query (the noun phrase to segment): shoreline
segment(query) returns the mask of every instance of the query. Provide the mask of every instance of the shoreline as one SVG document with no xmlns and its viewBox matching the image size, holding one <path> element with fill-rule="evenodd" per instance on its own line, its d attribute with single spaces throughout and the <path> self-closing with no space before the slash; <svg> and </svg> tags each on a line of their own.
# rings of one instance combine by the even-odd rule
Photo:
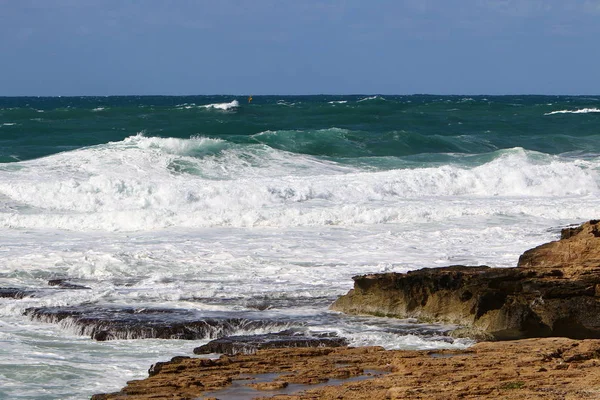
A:
<svg viewBox="0 0 600 400">
<path fill-rule="evenodd" d="M 600 220 L 592 220 L 579 226 L 563 229 L 560 240 L 544 244 L 523 253 L 516 268 L 501 269 L 461 266 L 424 269 L 401 274 L 387 273 L 354 277 L 355 288 L 335 302 L 332 308 L 349 313 L 421 318 L 463 324 L 462 332 L 493 341 L 483 341 L 463 350 L 386 350 L 381 347 L 322 347 L 323 343 L 311 348 L 254 349 L 251 354 L 222 355 L 217 359 L 178 357 L 151 366 L 147 379 L 130 381 L 120 392 L 94 395 L 92 400 L 127 399 L 168 399 L 211 398 L 238 400 L 242 392 L 254 398 L 317 399 L 446 399 L 450 398 L 559 399 L 600 398 L 600 318 L 600 239 Z M 299 384 L 297 394 L 287 388 Z"/>
<path fill-rule="evenodd" d="M 544 338 L 502 342 L 481 342 L 465 350 L 418 351 L 412 350 L 385 350 L 379 347 L 295 349 L 260 350 L 254 355 L 222 356 L 216 360 L 180 357 L 161 364 L 159 370 L 144 380 L 131 381 L 118 393 L 93 395 L 92 400 L 211 399 L 269 398 L 295 400 L 320 399 L 436 399 L 463 398 L 467 399 L 490 398 L 517 399 L 591 399 L 600 397 L 600 340 L 575 340 L 564 338 Z M 245 395 L 252 393 L 251 397 L 238 397 L 235 391 L 223 392 L 233 384 L 239 387 L 249 385 Z M 263 374 L 271 374 L 268 382 L 256 384 L 251 378 Z M 285 393 L 282 389 L 295 385 L 301 392 Z M 322 386 L 330 380 L 336 380 L 334 385 Z M 367 379 L 351 380 L 364 375 Z"/>
</svg>

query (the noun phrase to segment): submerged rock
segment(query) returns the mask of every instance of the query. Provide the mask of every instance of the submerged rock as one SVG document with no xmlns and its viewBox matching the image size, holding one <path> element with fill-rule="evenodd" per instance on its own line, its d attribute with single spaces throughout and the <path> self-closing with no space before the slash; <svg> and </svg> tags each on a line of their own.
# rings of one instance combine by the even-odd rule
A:
<svg viewBox="0 0 600 400">
<path fill-rule="evenodd" d="M 232 355 L 240 353 L 245 354 L 252 354 L 260 349 L 283 348 L 310 347 L 336 347 L 347 346 L 348 342 L 345 338 L 332 334 L 327 333 L 310 335 L 296 331 L 290 330 L 286 330 L 276 333 L 256 335 L 228 336 L 216 339 L 204 345 L 194 349 L 195 354 L 221 353 L 223 354 Z"/>
<path fill-rule="evenodd" d="M 442 268 L 424 269 L 404 273 L 392 273 L 354 276 L 354 289 L 340 298 L 330 307 L 334 310 L 355 314 L 365 314 L 435 321 L 463 325 L 466 329 L 455 331 L 455 335 L 462 335 L 483 339 L 515 339 L 531 337 L 561 336 L 578 339 L 589 338 L 600 338 L 600 237 L 598 221 L 591 221 L 577 228 L 568 228 L 568 232 L 563 232 L 562 239 L 525 252 L 516 268 L 500 268 L 456 266 Z"/>
<path fill-rule="evenodd" d="M 0 298 L 6 298 L 21 299 L 25 297 L 31 297 L 34 295 L 35 291 L 27 289 L 17 288 L 0 288 Z"/>
<path fill-rule="evenodd" d="M 82 305 L 70 307 L 49 307 L 29 308 L 25 310 L 24 314 L 35 320 L 52 323 L 59 323 L 65 328 L 74 329 L 79 335 L 87 335 L 96 340 L 101 341 L 117 339 L 143 339 L 150 338 L 194 340 L 220 337 L 246 331 L 289 328 L 292 323 L 285 321 L 221 317 L 210 317 L 204 316 L 193 310 L 153 308 L 113 307 L 106 307 L 95 305 Z"/>
<path fill-rule="evenodd" d="M 56 286 L 65 289 L 92 289 L 89 287 L 72 283 L 67 279 L 53 279 L 48 281 L 48 285 L 51 286 Z"/>
</svg>

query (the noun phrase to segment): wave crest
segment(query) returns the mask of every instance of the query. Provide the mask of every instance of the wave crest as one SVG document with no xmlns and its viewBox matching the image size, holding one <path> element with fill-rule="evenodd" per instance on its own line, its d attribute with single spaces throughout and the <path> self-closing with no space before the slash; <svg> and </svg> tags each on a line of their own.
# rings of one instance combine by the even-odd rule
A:
<svg viewBox="0 0 600 400">
<path fill-rule="evenodd" d="M 600 113 L 600 109 L 596 108 L 582 108 L 584 109 L 570 110 L 560 110 L 554 111 L 547 113 L 544 114 L 545 116 L 559 114 L 579 114 L 596 113 Z"/>
<path fill-rule="evenodd" d="M 199 106 L 201 108 L 211 109 L 228 110 L 233 109 L 239 107 L 239 102 L 236 100 L 234 100 L 228 103 L 217 103 Z"/>
<path fill-rule="evenodd" d="M 227 148 L 220 153 L 199 158 L 171 154 L 189 151 L 176 140 L 140 137 L 138 145 L 120 142 L 111 146 L 71 152 L 20 164 L 20 169 L 0 170 L 0 204 L 0 226 L 10 228 L 42 227 L 78 230 L 147 230 L 173 226 L 194 227 L 233 226 L 237 227 L 378 224 L 442 219 L 470 215 L 533 213 L 543 214 L 548 210 L 538 203 L 574 202 L 568 198 L 578 196 L 577 204 L 560 211 L 571 218 L 593 206 L 600 213 L 600 206 L 584 199 L 600 195 L 599 160 L 573 160 L 517 149 L 498 151 L 490 162 L 470 168 L 446 165 L 436 167 L 374 171 L 343 168 L 335 164 L 259 146 Z M 174 173 L 173 166 L 177 162 L 187 162 L 194 173 Z M 529 205 L 521 199 L 536 197 L 536 203 Z M 205 143 L 201 139 L 191 139 L 190 143 Z M 219 173 L 228 179 L 216 179 Z"/>
</svg>

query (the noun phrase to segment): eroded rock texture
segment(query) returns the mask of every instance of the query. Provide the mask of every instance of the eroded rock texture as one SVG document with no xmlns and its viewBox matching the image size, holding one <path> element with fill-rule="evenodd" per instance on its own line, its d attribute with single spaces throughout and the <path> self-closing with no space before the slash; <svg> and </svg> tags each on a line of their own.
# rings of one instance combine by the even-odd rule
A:
<svg viewBox="0 0 600 400">
<path fill-rule="evenodd" d="M 277 398 L 290 400 L 375 399 L 425 399 L 429 400 L 466 399 L 505 399 L 509 400 L 552 399 L 597 399 L 600 394 L 600 340 L 576 341 L 564 338 L 546 338 L 504 342 L 483 342 L 463 351 L 387 351 L 377 347 L 352 348 L 277 349 L 262 350 L 250 355 L 224 356 L 216 360 L 178 357 L 153 369 L 149 378 L 131 381 L 120 392 L 95 395 L 92 400 L 124 399 L 131 400 L 164 399 L 227 398 L 218 391 L 240 382 L 258 390 L 246 398 Z M 253 386 L 250 379 L 254 374 L 272 373 L 269 382 Z M 346 379 L 333 386 L 318 386 L 335 379 Z M 358 381 L 352 378 L 370 374 L 371 378 Z M 287 394 L 280 392 L 295 386 L 297 390 Z M 381 376 L 372 371 L 384 371 Z"/>
<path fill-rule="evenodd" d="M 261 330 L 277 330 L 289 328 L 291 322 L 265 319 L 255 319 L 219 317 L 206 316 L 194 310 L 158 308 L 142 308 L 95 305 L 80 305 L 67 307 L 42 307 L 25 309 L 25 314 L 31 318 L 42 322 L 57 323 L 82 335 L 87 335 L 96 340 L 101 341 L 117 339 L 145 339 L 149 338 L 194 340 L 218 338 L 239 332 Z"/>
<path fill-rule="evenodd" d="M 600 223 L 594 220 L 577 227 L 563 230 L 561 240 L 543 245 L 523 253 L 516 268 L 497 268 L 456 266 L 412 271 L 407 273 L 393 273 L 366 275 L 354 277 L 354 289 L 340 298 L 332 305 L 331 309 L 353 314 L 367 314 L 435 321 L 463 325 L 453 334 L 485 339 L 515 339 L 533 337 L 562 336 L 577 339 L 600 338 Z"/>
</svg>

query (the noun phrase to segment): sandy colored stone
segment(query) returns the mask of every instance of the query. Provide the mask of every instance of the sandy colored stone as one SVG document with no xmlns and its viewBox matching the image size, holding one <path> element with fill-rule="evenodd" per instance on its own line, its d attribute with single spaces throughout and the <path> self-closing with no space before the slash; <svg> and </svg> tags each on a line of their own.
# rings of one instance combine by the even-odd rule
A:
<svg viewBox="0 0 600 400">
<path fill-rule="evenodd" d="M 561 240 L 550 242 L 526 251 L 520 258 L 518 264 L 521 267 L 525 267 L 529 268 L 536 267 L 574 267 L 573 273 L 581 272 L 581 268 L 597 268 L 600 264 L 600 220 L 591 220 L 577 227 L 563 229 L 561 233 Z"/>
<path fill-rule="evenodd" d="M 247 385 L 257 390 L 268 391 L 270 391 L 282 389 L 288 386 L 288 382 L 282 381 L 276 381 L 272 382 L 264 382 L 253 384 Z"/>
<path fill-rule="evenodd" d="M 273 380 L 255 387 L 272 388 L 304 383 L 301 393 L 267 395 L 257 390 L 255 398 L 307 400 L 362 399 L 500 399 L 515 400 L 542 399 L 563 400 L 600 399 L 600 265 L 600 221 L 591 221 L 579 227 L 563 230 L 561 240 L 544 245 L 523 254 L 517 268 L 495 269 L 484 267 L 452 267 L 414 271 L 404 274 L 376 274 L 355 278 L 355 289 L 335 303 L 342 311 L 399 316 L 460 323 L 466 326 L 463 333 L 502 338 L 530 336 L 550 336 L 593 337 L 597 339 L 575 340 L 563 337 L 540 338 L 498 342 L 481 342 L 464 351 L 387 351 L 378 347 L 350 348 L 292 348 L 260 350 L 255 354 L 223 356 L 216 360 L 176 357 L 169 362 L 158 363 L 151 367 L 148 379 L 131 381 L 118 393 L 93 395 L 93 400 L 114 399 L 129 400 L 219 398 L 218 391 L 249 374 L 275 373 Z M 363 380 L 355 380 L 373 370 L 386 372 Z M 340 378 L 347 380 L 332 386 L 321 385 Z"/>
<path fill-rule="evenodd" d="M 575 340 L 563 338 L 546 338 L 501 342 L 483 342 L 463 351 L 387 351 L 377 347 L 355 348 L 289 349 L 261 350 L 257 354 L 222 357 L 210 364 L 194 358 L 180 358 L 172 363 L 165 363 L 156 374 L 144 380 L 132 381 L 120 392 L 106 395 L 96 395 L 94 399 L 122 399 L 135 400 L 158 399 L 186 399 L 201 398 L 205 392 L 209 397 L 219 398 L 218 389 L 226 387 L 242 374 L 282 373 L 273 380 L 274 387 L 283 387 L 286 383 L 303 382 L 321 383 L 333 378 L 348 377 L 371 370 L 385 370 L 386 374 L 359 381 L 348 381 L 335 386 L 305 387 L 304 391 L 290 395 L 281 394 L 270 397 L 257 391 L 255 398 L 292 399 L 440 399 L 596 399 L 600 398 L 600 340 Z"/>
<path fill-rule="evenodd" d="M 535 337 L 564 336 L 576 339 L 600 338 L 600 222 L 593 220 L 575 228 L 564 229 L 561 240 L 543 245 L 526 252 L 521 256 L 518 268 L 500 268 L 457 266 L 438 268 L 426 268 L 405 273 L 371 274 L 353 277 L 355 287 L 345 295 L 338 298 L 331 308 L 346 313 L 406 318 L 462 325 L 453 335 L 488 340 L 510 340 Z"/>
</svg>

